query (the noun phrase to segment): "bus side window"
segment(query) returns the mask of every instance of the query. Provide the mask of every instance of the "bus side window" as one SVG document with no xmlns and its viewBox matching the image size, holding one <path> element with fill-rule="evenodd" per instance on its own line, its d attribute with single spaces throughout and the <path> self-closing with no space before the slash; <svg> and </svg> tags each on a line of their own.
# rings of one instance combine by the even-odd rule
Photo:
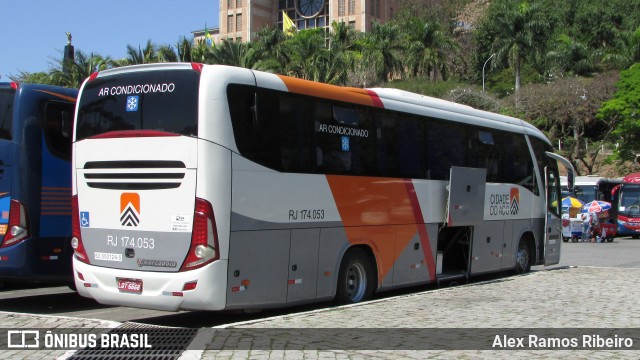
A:
<svg viewBox="0 0 640 360">
<path fill-rule="evenodd" d="M 431 121 L 427 128 L 428 179 L 437 180 L 449 180 L 450 170 L 451 166 L 457 166 L 462 167 L 467 166 L 466 162 L 467 154 L 467 142 L 466 129 L 462 126 L 452 123 L 437 121 Z"/>
<path fill-rule="evenodd" d="M 14 95 L 12 91 L 2 89 L 0 92 L 0 139 L 12 140 L 13 107 Z"/>
<path fill-rule="evenodd" d="M 536 181 L 534 173 L 534 167 L 524 135 L 509 133 L 501 133 L 496 136 L 498 138 L 497 142 L 498 152 L 502 155 L 498 177 L 500 182 L 517 184 L 526 188 L 535 193 L 536 185 Z"/>
<path fill-rule="evenodd" d="M 471 145 L 471 153 L 469 159 L 470 165 L 472 167 L 483 168 L 487 169 L 486 182 L 498 182 L 498 167 L 500 153 L 496 150 L 496 146 L 493 134 L 491 132 L 484 130 L 479 130 L 473 135 L 475 135 Z"/>
<path fill-rule="evenodd" d="M 273 98 L 276 93 L 271 93 L 268 98 L 264 100 L 264 107 L 269 107 L 269 113 L 276 114 L 277 126 L 272 127 L 278 132 L 273 136 L 278 139 L 278 143 L 279 157 L 282 171 L 305 173 L 311 172 L 313 165 L 312 143 L 311 130 L 313 123 L 309 121 L 309 115 L 312 111 L 311 107 L 311 103 L 308 99 L 295 95 L 283 93 L 278 93 L 277 98 Z"/>
<path fill-rule="evenodd" d="M 61 133 L 63 137 L 68 138 L 70 137 L 72 128 L 73 114 L 72 112 L 64 111 L 63 111 L 61 115 Z"/>
<path fill-rule="evenodd" d="M 396 125 L 399 120 L 392 113 L 386 112 L 378 112 L 375 117 L 375 134 L 371 135 L 376 137 L 376 150 L 375 154 L 376 160 L 376 171 L 374 175 L 386 177 L 399 177 L 399 165 L 400 163 L 398 153 L 398 128 Z"/>
<path fill-rule="evenodd" d="M 228 87 L 227 94 L 229 101 L 229 108 L 237 147 L 241 155 L 264 166 L 279 170 L 280 168 L 277 143 L 278 139 L 277 128 L 275 124 L 278 118 L 278 113 L 270 110 L 267 94 L 263 93 L 258 93 L 257 98 L 259 103 L 257 107 L 259 113 L 257 119 L 253 117 L 256 106 L 256 99 L 255 88 L 250 86 L 233 84 Z"/>
<path fill-rule="evenodd" d="M 45 104 L 45 108 L 43 122 L 43 131 L 47 149 L 55 156 L 64 159 L 70 159 L 71 155 L 71 127 L 74 108 L 74 104 L 54 101 Z"/>
</svg>

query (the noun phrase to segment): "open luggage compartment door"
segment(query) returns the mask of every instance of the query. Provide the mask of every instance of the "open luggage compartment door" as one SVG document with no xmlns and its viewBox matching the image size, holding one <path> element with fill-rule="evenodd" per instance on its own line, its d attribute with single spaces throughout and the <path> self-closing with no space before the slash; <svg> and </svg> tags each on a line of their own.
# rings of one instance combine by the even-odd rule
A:
<svg viewBox="0 0 640 360">
<path fill-rule="evenodd" d="M 447 205 L 446 222 L 448 227 L 457 226 L 473 226 L 482 222 L 484 217 L 485 190 L 486 184 L 486 169 L 459 167 L 451 167 L 450 174 L 450 181 L 447 188 L 449 192 Z"/>
</svg>

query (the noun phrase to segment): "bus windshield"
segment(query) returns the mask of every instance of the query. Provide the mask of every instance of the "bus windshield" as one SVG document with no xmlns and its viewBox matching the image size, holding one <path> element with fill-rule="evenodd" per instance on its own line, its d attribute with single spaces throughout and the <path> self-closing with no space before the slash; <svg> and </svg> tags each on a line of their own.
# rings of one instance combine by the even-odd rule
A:
<svg viewBox="0 0 640 360">
<path fill-rule="evenodd" d="M 598 199 L 597 194 L 597 187 L 592 184 L 588 185 L 574 185 L 574 191 L 575 197 L 580 200 L 584 203 L 587 203 Z"/>
<path fill-rule="evenodd" d="M 15 90 L 11 89 L 0 89 L 0 140 L 3 139 L 9 140 L 12 139 L 12 128 L 13 110 L 13 106 Z"/>
<path fill-rule="evenodd" d="M 103 78 L 99 77 L 87 83 L 80 100 L 76 132 L 76 141 L 113 131 L 138 130 L 153 130 L 174 133 L 189 136 L 197 136 L 197 112 L 199 75 L 196 71 L 174 70 L 170 71 L 147 71 L 115 75 Z"/>
<path fill-rule="evenodd" d="M 636 216 L 640 215 L 640 184 L 624 184 L 621 191 L 619 204 L 619 213 L 624 214 L 630 216 Z"/>
</svg>

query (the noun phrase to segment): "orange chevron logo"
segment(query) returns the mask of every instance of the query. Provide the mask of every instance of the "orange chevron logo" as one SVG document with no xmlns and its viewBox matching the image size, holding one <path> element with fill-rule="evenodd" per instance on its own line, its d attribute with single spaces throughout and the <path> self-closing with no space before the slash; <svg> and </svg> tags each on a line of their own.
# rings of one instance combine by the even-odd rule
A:
<svg viewBox="0 0 640 360">
<path fill-rule="evenodd" d="M 121 213 L 120 221 L 123 226 L 134 227 L 139 225 L 140 219 L 140 198 L 139 194 L 135 193 L 122 193 L 120 197 L 120 215 Z"/>
<path fill-rule="evenodd" d="M 511 188 L 510 195 L 510 201 L 511 215 L 517 215 L 519 211 L 519 189 L 517 188 Z"/>
</svg>

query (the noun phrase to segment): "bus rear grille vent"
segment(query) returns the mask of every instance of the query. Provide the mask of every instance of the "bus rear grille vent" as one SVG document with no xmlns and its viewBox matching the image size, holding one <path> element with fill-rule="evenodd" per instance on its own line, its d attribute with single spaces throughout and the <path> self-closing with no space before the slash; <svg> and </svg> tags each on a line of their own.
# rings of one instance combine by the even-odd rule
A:
<svg viewBox="0 0 640 360">
<path fill-rule="evenodd" d="M 84 176 L 88 186 L 94 188 L 114 190 L 154 190 L 178 188 L 184 178 L 186 170 L 185 164 L 180 161 L 107 161 L 87 162 L 84 167 L 85 172 Z"/>
<path fill-rule="evenodd" d="M 193 328 L 175 328 L 163 327 L 134 323 L 124 323 L 118 327 L 109 331 L 109 334 L 118 334 L 119 339 L 124 334 L 146 334 L 148 343 L 152 347 L 148 349 L 126 349 L 118 348 L 84 349 L 78 350 L 75 354 L 67 359 L 80 360 L 132 359 L 149 360 L 171 360 L 178 359 L 188 346 L 197 334 L 199 329 Z"/>
</svg>

